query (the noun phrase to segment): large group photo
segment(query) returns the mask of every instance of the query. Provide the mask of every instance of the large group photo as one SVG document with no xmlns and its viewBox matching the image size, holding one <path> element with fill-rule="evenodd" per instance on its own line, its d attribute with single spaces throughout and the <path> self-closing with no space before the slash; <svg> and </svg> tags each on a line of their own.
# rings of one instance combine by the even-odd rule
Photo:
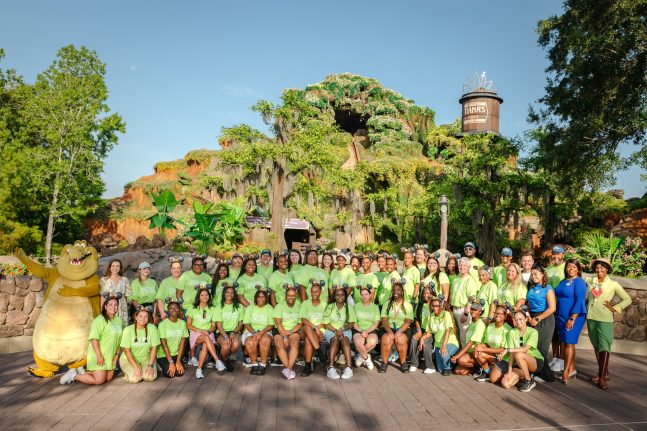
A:
<svg viewBox="0 0 647 431">
<path fill-rule="evenodd" d="M 223 430 L 546 430 L 647 430 L 647 203 L 647 0 L 511 2 L 338 2 L 158 3 L 26 2 L 7 4 L 0 32 L 0 359 L 0 422 L 5 430 L 178 430 L 200 428 Z"/>
</svg>

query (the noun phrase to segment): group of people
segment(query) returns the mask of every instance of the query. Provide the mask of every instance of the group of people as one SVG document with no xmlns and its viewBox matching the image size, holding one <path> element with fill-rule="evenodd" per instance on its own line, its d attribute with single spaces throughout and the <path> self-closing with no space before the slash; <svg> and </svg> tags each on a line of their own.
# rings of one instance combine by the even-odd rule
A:
<svg viewBox="0 0 647 431">
<path fill-rule="evenodd" d="M 552 382 L 556 370 L 565 385 L 575 376 L 575 346 L 585 322 L 600 367 L 594 380 L 601 389 L 607 389 L 609 357 L 613 338 L 614 315 L 632 302 L 620 285 L 609 278 L 613 268 L 608 260 L 601 258 L 591 262 L 595 276 L 584 281 L 580 262 L 573 258 L 565 260 L 562 246 L 553 247 L 551 263 L 546 269 L 534 261 L 532 254 L 523 254 L 516 264 L 510 247 L 500 250 L 501 265 L 491 268 L 476 257 L 475 243 L 465 243 L 462 255 L 429 253 L 425 245 L 402 250 L 402 266 L 398 272 L 398 256 L 382 252 L 359 255 L 308 248 L 304 256 L 297 250 L 272 253 L 265 249 L 258 255 L 234 255 L 230 261 L 218 261 L 213 276 L 205 273 L 206 256 L 193 256 L 189 271 L 182 272 L 183 257 L 170 257 L 170 275 L 159 284 L 151 278 L 151 266 L 145 261 L 139 265 L 136 278 L 130 281 L 122 275 L 122 262 L 112 259 L 101 281 L 101 314 L 91 324 L 86 367 L 69 369 L 60 380 L 62 384 L 74 381 L 99 385 L 111 380 L 119 368 L 127 382 L 153 381 L 159 374 L 171 378 L 185 375 L 187 365 L 195 368 L 195 378 L 204 378 L 204 368 L 212 366 L 218 374 L 234 371 L 236 358 L 244 358 L 253 375 L 264 375 L 271 362 L 283 365 L 282 375 L 289 380 L 295 378 L 298 358 L 303 358 L 301 376 L 308 376 L 315 370 L 314 361 L 322 364 L 329 379 L 351 379 L 354 366 L 385 373 L 390 363 L 404 372 L 415 372 L 424 365 L 423 374 L 470 375 L 479 382 L 489 381 L 528 392 L 535 386 L 535 377 Z M 374 363 L 371 353 L 376 348 L 380 360 Z M 547 361 L 552 344 L 552 361 Z"/>
</svg>

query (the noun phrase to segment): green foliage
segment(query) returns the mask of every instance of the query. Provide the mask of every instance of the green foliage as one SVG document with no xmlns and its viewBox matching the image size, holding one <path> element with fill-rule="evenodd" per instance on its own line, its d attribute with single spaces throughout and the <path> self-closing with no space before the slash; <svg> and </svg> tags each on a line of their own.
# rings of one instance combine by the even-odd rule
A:
<svg viewBox="0 0 647 431">
<path fill-rule="evenodd" d="M 212 203 L 203 203 L 193 200 L 193 222 L 187 225 L 187 230 L 184 235 L 192 239 L 198 253 L 206 253 L 214 247 L 218 247 L 231 249 L 243 241 L 246 230 L 245 212 L 241 201 Z"/>
<path fill-rule="evenodd" d="M 188 186 L 192 185 L 193 181 L 191 177 L 187 174 L 182 172 L 177 173 L 178 179 L 178 183 L 184 186 Z"/>
<path fill-rule="evenodd" d="M 211 161 L 213 159 L 218 157 L 219 153 L 217 150 L 199 149 L 197 150 L 193 150 L 187 153 L 184 157 L 187 163 L 187 164 L 193 162 L 202 163 Z"/>
<path fill-rule="evenodd" d="M 178 160 L 165 162 L 159 162 L 154 165 L 154 172 L 174 171 L 178 171 L 187 167 L 187 163 L 185 159 Z"/>
<path fill-rule="evenodd" d="M 581 243 L 577 249 L 575 256 L 579 258 L 585 266 L 591 269 L 591 263 L 597 258 L 601 257 L 606 258 L 610 261 L 616 275 L 630 277 L 639 277 L 643 275 L 643 270 L 647 257 L 647 252 L 640 238 L 634 238 L 614 237 L 611 233 L 607 236 L 601 234 L 593 233 L 584 236 Z"/>
<path fill-rule="evenodd" d="M 169 214 L 182 202 L 175 197 L 175 196 L 170 190 L 165 190 L 157 194 L 151 192 L 151 196 L 157 213 L 147 218 L 150 222 L 149 229 L 153 229 L 158 228 L 160 232 L 160 236 L 164 239 L 166 239 L 166 230 L 176 230 L 177 228 L 175 224 L 176 220 Z"/>
<path fill-rule="evenodd" d="M 21 276 L 30 274 L 25 265 L 21 263 L 15 264 L 3 263 L 5 264 L 0 264 L 0 275 L 5 276 Z"/>
<path fill-rule="evenodd" d="M 239 143 L 247 144 L 261 140 L 267 139 L 263 133 L 245 124 L 242 124 L 230 127 L 223 127 L 221 130 L 221 135 L 218 141 L 222 142 L 226 140 L 230 140 Z M 262 109 L 267 108 L 263 104 Z"/>
<path fill-rule="evenodd" d="M 582 216 L 582 222 L 586 225 L 601 226 L 606 217 L 620 217 L 627 213 L 628 209 L 627 203 L 623 200 L 615 197 L 607 193 L 594 192 L 584 196 L 579 203 L 578 211 Z"/>
</svg>

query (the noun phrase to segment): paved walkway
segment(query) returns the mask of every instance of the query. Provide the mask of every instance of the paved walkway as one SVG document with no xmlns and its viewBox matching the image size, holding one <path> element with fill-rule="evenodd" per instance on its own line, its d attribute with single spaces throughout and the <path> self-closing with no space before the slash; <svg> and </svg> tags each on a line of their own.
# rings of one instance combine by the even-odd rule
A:
<svg viewBox="0 0 647 431">
<path fill-rule="evenodd" d="M 24 370 L 31 362 L 30 353 L 0 355 L 0 430 L 129 430 L 273 430 L 314 429 L 375 430 L 510 430 L 514 429 L 647 430 L 647 357 L 612 355 L 610 367 L 612 375 L 609 391 L 601 391 L 587 381 L 595 366 L 592 351 L 578 351 L 578 378 L 569 385 L 539 383 L 533 391 L 525 394 L 486 383 L 478 383 L 467 377 L 414 374 L 406 375 L 391 367 L 385 375 L 358 368 L 350 381 L 329 381 L 321 371 L 309 377 L 286 381 L 280 374 L 281 367 L 272 367 L 264 377 L 249 376 L 249 370 L 240 367 L 233 373 L 221 377 L 211 370 L 206 370 L 206 379 L 197 381 L 192 374 L 179 379 L 160 379 L 154 383 L 128 384 L 119 379 L 101 387 L 91 387 L 80 384 L 60 386 L 57 379 L 42 380 L 31 377 Z"/>
</svg>

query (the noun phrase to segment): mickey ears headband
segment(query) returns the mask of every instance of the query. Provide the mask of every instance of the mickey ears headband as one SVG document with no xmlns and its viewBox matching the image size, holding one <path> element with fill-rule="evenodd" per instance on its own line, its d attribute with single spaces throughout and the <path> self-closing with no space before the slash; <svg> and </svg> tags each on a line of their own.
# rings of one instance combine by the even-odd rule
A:
<svg viewBox="0 0 647 431">
<path fill-rule="evenodd" d="M 228 282 L 223 283 L 223 288 L 233 287 L 235 289 L 239 287 L 239 285 L 238 283 L 234 281 L 233 284 L 229 284 Z"/>
<path fill-rule="evenodd" d="M 135 307 L 135 313 L 137 313 L 141 311 L 146 311 L 150 313 L 153 313 L 153 309 L 154 309 L 153 305 L 143 306 L 145 305 L 139 305 Z"/>
<path fill-rule="evenodd" d="M 204 289 L 211 290 L 212 286 L 213 285 L 206 283 L 202 282 L 200 283 L 195 285 L 194 288 L 197 291 Z"/>
<path fill-rule="evenodd" d="M 184 301 L 183 297 L 179 298 L 166 297 L 164 302 L 168 305 L 169 305 L 172 303 L 176 303 L 179 305 L 181 305 Z"/>
<path fill-rule="evenodd" d="M 321 287 L 324 287 L 326 284 L 324 280 L 320 280 L 318 281 L 313 278 L 312 278 L 309 280 L 312 287 L 313 286 L 317 285 Z"/>
<path fill-rule="evenodd" d="M 366 290 L 370 293 L 373 291 L 374 287 L 369 282 L 369 284 L 357 286 L 360 291 L 362 290 Z"/>
<path fill-rule="evenodd" d="M 259 256 L 258 254 L 249 254 L 245 253 L 247 254 L 243 254 L 243 259 L 252 259 L 256 260 L 260 257 Z"/>
<path fill-rule="evenodd" d="M 340 285 L 334 284 L 332 286 L 333 291 L 339 290 L 341 289 L 345 290 L 348 289 L 349 285 L 346 283 L 344 283 Z"/>
<path fill-rule="evenodd" d="M 407 283 L 407 279 L 405 278 L 398 279 L 392 278 L 391 280 L 391 284 L 393 285 L 398 284 L 402 286 L 403 286 Z"/>
<path fill-rule="evenodd" d="M 168 258 L 168 262 L 172 264 L 173 263 L 180 263 L 184 262 L 184 257 L 182 256 L 169 256 Z"/>
<path fill-rule="evenodd" d="M 207 259 L 208 255 L 206 254 L 199 254 L 191 253 L 192 259 L 192 260 L 196 261 L 195 260 L 199 259 L 203 260 Z"/>
<path fill-rule="evenodd" d="M 285 282 L 284 284 L 283 282 L 283 287 L 284 289 L 295 288 L 295 286 L 289 283 Z"/>
<path fill-rule="evenodd" d="M 106 292 L 102 295 L 105 300 L 114 299 L 120 300 L 124 295 L 120 292 L 114 293 Z"/>
<path fill-rule="evenodd" d="M 228 266 L 231 265 L 232 261 L 230 260 L 226 260 L 216 259 L 215 263 L 217 264 L 215 265 L 223 264 Z"/>
</svg>

